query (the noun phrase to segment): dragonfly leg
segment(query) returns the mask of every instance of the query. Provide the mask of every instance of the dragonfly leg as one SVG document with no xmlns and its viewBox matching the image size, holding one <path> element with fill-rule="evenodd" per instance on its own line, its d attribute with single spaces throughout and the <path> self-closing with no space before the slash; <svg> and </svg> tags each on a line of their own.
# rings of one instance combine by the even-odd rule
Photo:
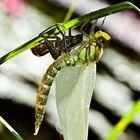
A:
<svg viewBox="0 0 140 140">
<path fill-rule="evenodd" d="M 42 36 L 47 32 L 53 28 L 59 25 L 56 24 L 54 25 L 53 25 L 49 27 L 40 33 L 39 36 Z"/>
<path fill-rule="evenodd" d="M 66 45 L 66 40 L 65 31 L 63 34 L 62 28 L 59 27 L 60 24 L 58 23 L 54 25 L 53 25 L 45 30 L 38 35 L 42 37 L 43 37 L 46 43 L 46 45 L 49 50 L 49 51 L 54 59 L 56 59 L 60 56 L 61 52 L 60 47 L 61 49 L 60 45 L 61 47 L 63 43 L 64 45 L 62 49 L 63 49 L 65 53 L 66 52 L 68 51 Z M 53 37 L 48 37 L 44 35 L 46 32 L 53 28 L 53 27 L 57 27 L 56 28 L 62 36 L 62 39 L 56 35 L 52 36 Z M 49 40 L 51 41 L 47 40 L 51 38 L 55 38 L 54 39 L 52 42 L 51 40 Z"/>
<path fill-rule="evenodd" d="M 58 58 L 60 54 L 58 53 L 61 53 L 57 50 L 55 45 L 57 41 L 59 38 L 56 38 L 58 39 L 54 42 L 53 43 L 51 42 L 45 37 L 45 42 L 47 46 L 47 48 L 48 48 L 50 53 L 55 60 Z"/>
<path fill-rule="evenodd" d="M 89 21 L 86 21 L 80 28 L 80 32 L 87 37 L 89 37 L 89 35 L 83 30 L 84 26 L 86 26 L 87 25 Z"/>
<path fill-rule="evenodd" d="M 58 28 L 56 29 L 60 32 L 58 33 L 61 33 L 62 37 L 64 33 L 62 31 L 59 26 L 60 25 L 62 25 L 62 23 L 57 23 L 49 27 L 40 33 L 39 36 L 44 37 L 44 34 L 48 32 L 50 30 L 54 28 Z M 63 27 L 64 27 L 64 26 L 63 25 Z"/>
<path fill-rule="evenodd" d="M 69 36 L 71 37 L 72 36 L 71 33 L 71 28 L 69 28 Z"/>
<path fill-rule="evenodd" d="M 61 28 L 58 26 L 60 24 L 56 24 L 56 27 L 59 32 L 62 36 L 62 39 L 64 43 L 65 52 L 69 52 L 68 51 L 67 45 L 65 32 L 63 33 Z M 64 28 L 63 24 L 62 27 Z"/>
</svg>

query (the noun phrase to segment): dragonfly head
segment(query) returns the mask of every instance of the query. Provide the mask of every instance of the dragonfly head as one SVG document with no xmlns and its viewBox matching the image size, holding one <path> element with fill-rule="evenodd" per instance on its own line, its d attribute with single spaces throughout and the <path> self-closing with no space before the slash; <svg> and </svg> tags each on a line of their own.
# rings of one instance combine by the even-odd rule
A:
<svg viewBox="0 0 140 140">
<path fill-rule="evenodd" d="M 107 48 L 105 47 L 109 46 L 111 38 L 107 33 L 101 31 L 97 31 L 94 35 L 94 39 L 96 40 L 98 45 L 103 48 Z"/>
</svg>

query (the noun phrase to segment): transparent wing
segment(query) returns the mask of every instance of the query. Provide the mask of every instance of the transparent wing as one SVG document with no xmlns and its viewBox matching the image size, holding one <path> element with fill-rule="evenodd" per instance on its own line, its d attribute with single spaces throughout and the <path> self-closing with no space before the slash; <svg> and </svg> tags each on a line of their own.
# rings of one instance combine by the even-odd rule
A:
<svg viewBox="0 0 140 140">
<path fill-rule="evenodd" d="M 67 67 L 62 69 L 56 78 L 56 101 L 58 112 L 60 119 L 61 127 L 64 137 L 65 140 L 83 140 L 87 139 L 88 129 L 88 115 L 89 107 L 94 87 L 96 74 L 96 64 L 90 63 L 87 65 L 79 64 L 75 66 L 73 66 Z"/>
</svg>

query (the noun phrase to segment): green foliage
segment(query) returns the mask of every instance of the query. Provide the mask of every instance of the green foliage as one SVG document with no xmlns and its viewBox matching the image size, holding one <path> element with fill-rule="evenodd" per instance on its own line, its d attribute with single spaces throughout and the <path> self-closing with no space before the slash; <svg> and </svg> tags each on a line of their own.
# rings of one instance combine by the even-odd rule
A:
<svg viewBox="0 0 140 140">
<path fill-rule="evenodd" d="M 101 9 L 98 10 L 85 15 L 79 17 L 64 23 L 61 25 L 59 26 L 63 26 L 65 31 L 69 29 L 70 28 L 75 28 L 75 27 L 83 25 L 85 22 L 89 22 L 89 21 L 93 20 L 106 16 L 119 12 L 124 10 L 133 9 L 140 13 L 140 8 L 139 10 L 136 6 L 129 2 L 124 2 L 120 3 L 117 4 L 113 5 L 112 5 L 108 7 Z M 12 58 L 17 55 L 25 51 L 26 50 L 31 48 L 39 44 L 40 44 L 40 42 L 44 41 L 44 38 L 38 36 L 36 37 L 22 45 L 17 48 L 13 50 L 7 54 L 0 58 L 0 64 L 1 64 Z M 57 34 L 58 32 L 59 31 L 55 28 L 51 30 L 44 34 L 46 36 L 50 36 L 54 34 Z"/>
</svg>

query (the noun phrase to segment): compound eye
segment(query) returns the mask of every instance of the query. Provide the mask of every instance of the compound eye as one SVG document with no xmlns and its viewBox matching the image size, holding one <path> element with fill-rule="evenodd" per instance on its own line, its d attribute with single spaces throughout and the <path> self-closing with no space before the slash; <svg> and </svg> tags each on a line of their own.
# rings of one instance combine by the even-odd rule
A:
<svg viewBox="0 0 140 140">
<path fill-rule="evenodd" d="M 98 40 L 101 42 L 103 42 L 103 39 L 101 38 Z"/>
<path fill-rule="evenodd" d="M 101 37 L 100 36 L 99 41 L 100 43 L 104 43 L 106 41 L 105 38 Z"/>
</svg>

